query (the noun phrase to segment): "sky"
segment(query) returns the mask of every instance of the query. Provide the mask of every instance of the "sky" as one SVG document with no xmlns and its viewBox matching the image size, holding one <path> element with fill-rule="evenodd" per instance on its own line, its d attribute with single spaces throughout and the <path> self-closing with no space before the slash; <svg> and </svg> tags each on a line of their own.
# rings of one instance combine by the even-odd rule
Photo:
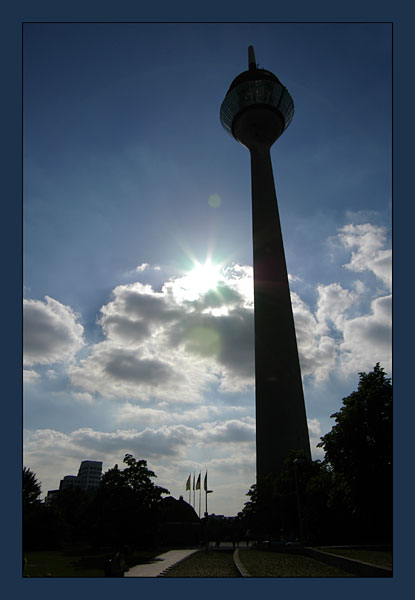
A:
<svg viewBox="0 0 415 600">
<path fill-rule="evenodd" d="M 255 419 L 251 213 L 249 152 L 224 131 L 219 120 L 220 105 L 233 78 L 248 67 L 248 45 L 254 45 L 258 65 L 275 73 L 293 96 L 295 111 L 293 121 L 271 150 L 289 276 L 313 459 L 325 456 L 316 445 L 335 422 L 329 417 L 341 407 L 343 398 L 356 389 L 360 371 L 370 371 L 378 361 L 391 377 L 391 171 L 392 52 L 390 24 L 143 24 L 25 24 L 23 33 L 23 163 L 24 393 L 23 397 L 24 463 L 36 473 L 45 496 L 65 475 L 76 474 L 81 460 L 102 460 L 104 471 L 121 462 L 126 452 L 146 461 L 157 476 L 155 483 L 186 499 L 185 483 L 190 474 L 208 471 L 209 512 L 231 516 L 239 513 L 255 480 Z"/>
</svg>

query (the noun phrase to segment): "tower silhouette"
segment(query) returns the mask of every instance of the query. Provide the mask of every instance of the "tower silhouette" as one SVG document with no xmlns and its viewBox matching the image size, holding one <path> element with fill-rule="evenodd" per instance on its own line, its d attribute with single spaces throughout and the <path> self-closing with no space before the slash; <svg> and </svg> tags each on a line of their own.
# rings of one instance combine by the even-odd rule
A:
<svg viewBox="0 0 415 600">
<path fill-rule="evenodd" d="M 254 288 L 255 360 L 257 478 L 278 475 L 290 450 L 302 450 L 310 459 L 310 447 L 297 345 L 283 243 L 273 175 L 270 151 L 272 145 L 281 135 L 291 122 L 294 111 L 293 101 L 287 90 L 272 72 L 257 68 L 253 46 L 248 47 L 249 69 L 238 75 L 231 84 L 220 109 L 220 119 L 223 126 L 233 137 L 250 151 L 251 163 Z"/>
</svg>

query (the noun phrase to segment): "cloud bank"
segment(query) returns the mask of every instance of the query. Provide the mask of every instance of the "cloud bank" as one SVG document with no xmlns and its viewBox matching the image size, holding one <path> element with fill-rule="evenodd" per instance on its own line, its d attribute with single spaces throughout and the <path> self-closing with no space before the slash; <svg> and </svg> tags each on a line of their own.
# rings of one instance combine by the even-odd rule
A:
<svg viewBox="0 0 415 600">
<path fill-rule="evenodd" d="M 23 305 L 23 353 L 25 366 L 32 366 L 38 364 L 51 364 L 71 360 L 78 351 L 84 346 L 83 333 L 83 326 L 78 322 L 79 316 L 69 307 L 64 305 L 52 298 L 45 296 L 45 302 L 37 300 L 25 299 Z"/>
<path fill-rule="evenodd" d="M 205 281 L 195 274 L 167 279 L 158 290 L 139 281 L 115 286 L 109 301 L 101 307 L 96 326 L 102 331 L 103 341 L 88 344 L 79 317 L 71 307 L 47 296 L 44 301 L 30 299 L 24 300 L 24 342 L 25 386 L 40 386 L 43 380 L 55 385 L 63 371 L 75 407 L 87 409 L 110 407 L 113 431 L 81 427 L 65 433 L 50 428 L 27 432 L 25 450 L 28 463 L 35 471 L 54 473 L 59 478 L 77 468 L 84 458 L 103 460 L 106 469 L 121 461 L 126 452 L 146 458 L 164 486 L 177 495 L 184 492 L 178 483 L 195 470 L 207 468 L 215 472 L 215 498 L 228 505 L 237 487 L 243 495 L 255 478 L 254 362 L 253 295 L 252 266 L 234 264 L 218 270 L 216 285 L 208 289 Z M 346 378 L 363 370 L 371 370 L 378 361 L 391 374 L 391 251 L 386 248 L 386 230 L 368 224 L 348 225 L 338 230 L 336 246 L 349 253 L 349 261 L 342 266 L 357 277 L 347 286 L 338 281 L 314 285 L 315 303 L 307 303 L 295 289 L 299 281 L 296 276 L 290 276 L 292 302 L 302 374 L 307 386 L 327 382 L 334 376 Z M 322 458 L 322 451 L 315 448 L 320 438 L 320 417 L 312 411 L 308 423 L 314 458 Z M 144 262 L 137 270 L 137 276 L 153 267 Z M 57 485 L 50 480 L 49 489 Z"/>
<path fill-rule="evenodd" d="M 251 266 L 234 264 L 218 272 L 216 286 L 208 290 L 194 275 L 168 279 L 159 291 L 138 281 L 117 286 L 112 293 L 112 299 L 101 307 L 98 324 L 105 340 L 89 346 L 86 357 L 74 361 L 75 354 L 85 346 L 82 326 L 72 309 L 49 297 L 44 301 L 24 300 L 24 349 L 25 365 L 29 367 L 66 361 L 71 382 L 77 392 L 137 403 L 156 410 L 162 402 L 186 405 L 200 403 L 208 390 L 216 389 L 221 394 L 238 394 L 254 389 L 253 285 Z M 351 289 L 344 288 L 339 282 L 316 285 L 316 305 L 310 308 L 294 290 L 292 300 L 302 374 L 316 381 L 325 381 L 334 372 L 346 375 L 358 370 L 369 369 L 378 361 L 389 371 L 391 367 L 391 251 L 385 248 L 386 230 L 367 223 L 357 225 L 349 224 L 339 230 L 336 242 L 351 252 L 351 258 L 344 268 L 357 273 L 372 272 L 388 294 L 375 289 L 367 309 L 368 291 L 366 284 L 356 278 Z M 27 381 L 36 382 L 37 374 L 33 369 L 27 372 Z"/>
</svg>

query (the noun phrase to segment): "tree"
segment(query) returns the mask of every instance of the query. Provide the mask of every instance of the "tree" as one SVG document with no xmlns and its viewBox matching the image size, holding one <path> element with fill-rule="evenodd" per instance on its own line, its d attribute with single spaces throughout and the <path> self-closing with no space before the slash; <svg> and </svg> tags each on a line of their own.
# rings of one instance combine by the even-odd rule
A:
<svg viewBox="0 0 415 600">
<path fill-rule="evenodd" d="M 88 509 L 91 499 L 87 493 L 79 487 L 77 485 L 60 490 L 53 502 L 50 511 L 53 515 L 59 534 L 61 540 L 65 542 L 81 541 L 88 538 L 88 521 L 85 515 Z"/>
<path fill-rule="evenodd" d="M 303 451 L 290 451 L 277 478 L 266 477 L 258 480 L 257 484 L 252 485 L 247 494 L 250 499 L 245 505 L 242 511 L 242 515 L 245 525 L 261 537 L 263 535 L 279 538 L 281 534 L 288 539 L 303 537 L 307 541 L 323 543 L 330 541 L 331 512 L 328 507 L 329 492 L 332 481 L 332 476 L 328 468 L 319 461 L 312 461 L 308 459 Z"/>
<path fill-rule="evenodd" d="M 38 481 L 36 476 L 28 467 L 23 467 L 22 488 L 22 533 L 23 551 L 38 549 L 43 549 L 48 546 L 52 546 L 56 544 L 55 533 L 52 522 L 51 516 L 48 510 L 39 498 L 41 491 L 41 485 Z"/>
<path fill-rule="evenodd" d="M 41 484 L 37 480 L 36 475 L 28 468 L 24 466 L 23 469 L 22 490 L 23 496 L 23 506 L 26 507 L 39 501 L 39 497 L 41 493 Z"/>
<path fill-rule="evenodd" d="M 92 533 L 96 541 L 100 541 L 120 547 L 125 544 L 135 547 L 147 547 L 154 542 L 160 517 L 159 506 L 163 494 L 169 494 L 168 490 L 153 483 L 152 479 L 156 477 L 155 473 L 148 468 L 146 460 L 137 460 L 130 454 L 126 454 L 123 461 L 127 466 L 124 470 L 120 470 L 117 464 L 103 475 L 98 493 L 91 506 L 92 528 Z"/>
<path fill-rule="evenodd" d="M 378 362 L 371 373 L 359 373 L 358 389 L 343 400 L 343 407 L 330 417 L 335 419 L 335 424 L 330 432 L 323 436 L 318 446 L 325 449 L 325 464 L 332 470 L 334 478 L 334 486 L 331 499 L 333 505 L 342 506 L 355 528 L 362 536 L 372 539 L 390 539 L 392 522 L 392 383 Z"/>
<path fill-rule="evenodd" d="M 121 472 L 116 465 L 105 473 L 102 478 L 101 485 L 103 489 L 118 491 L 124 489 L 132 493 L 135 503 L 143 509 L 150 509 L 161 500 L 162 494 L 169 494 L 168 490 L 154 484 L 152 478 L 156 477 L 155 473 L 147 468 L 147 461 L 143 460 L 137 460 L 130 454 L 126 454 L 123 460 L 127 467 Z"/>
</svg>

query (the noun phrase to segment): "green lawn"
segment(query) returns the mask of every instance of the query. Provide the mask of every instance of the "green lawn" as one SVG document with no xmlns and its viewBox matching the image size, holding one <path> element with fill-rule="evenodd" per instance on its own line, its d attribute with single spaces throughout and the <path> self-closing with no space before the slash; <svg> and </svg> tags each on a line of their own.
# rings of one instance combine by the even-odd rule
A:
<svg viewBox="0 0 415 600">
<path fill-rule="evenodd" d="M 206 551 L 202 550 L 193 554 L 173 568 L 168 571 L 164 577 L 182 577 L 186 578 L 193 577 L 212 577 L 219 578 L 238 577 L 239 574 L 233 563 L 233 551 L 222 550 L 218 551 L 212 550 Z"/>
<path fill-rule="evenodd" d="M 382 567 L 392 568 L 392 551 L 384 551 L 360 549 L 347 548 L 321 547 L 319 548 L 315 548 L 327 552 L 358 560 Z"/>
<path fill-rule="evenodd" d="M 25 571 L 25 575 L 32 577 L 43 577 L 47 576 L 58 577 L 100 577 L 104 576 L 104 563 L 111 555 L 96 554 L 98 555 L 76 556 L 70 555 L 57 551 L 37 551 L 24 553 L 27 558 L 27 565 Z"/>
<path fill-rule="evenodd" d="M 240 549 L 239 554 L 240 560 L 252 577 L 321 577 L 325 578 L 330 577 L 353 577 L 353 575 L 334 567 L 325 564 L 313 559 L 300 555 L 270 552 L 259 550 Z"/>
<path fill-rule="evenodd" d="M 27 564 L 24 575 L 31 577 L 44 577 L 48 576 L 57 577 L 104 577 L 104 563 L 113 556 L 114 552 L 95 552 L 85 548 L 75 548 L 64 551 L 42 551 L 24 552 L 27 559 Z M 129 566 L 145 563 L 152 559 L 155 556 L 167 550 L 163 548 L 151 551 L 137 551 L 131 554 L 128 561 Z"/>
</svg>

